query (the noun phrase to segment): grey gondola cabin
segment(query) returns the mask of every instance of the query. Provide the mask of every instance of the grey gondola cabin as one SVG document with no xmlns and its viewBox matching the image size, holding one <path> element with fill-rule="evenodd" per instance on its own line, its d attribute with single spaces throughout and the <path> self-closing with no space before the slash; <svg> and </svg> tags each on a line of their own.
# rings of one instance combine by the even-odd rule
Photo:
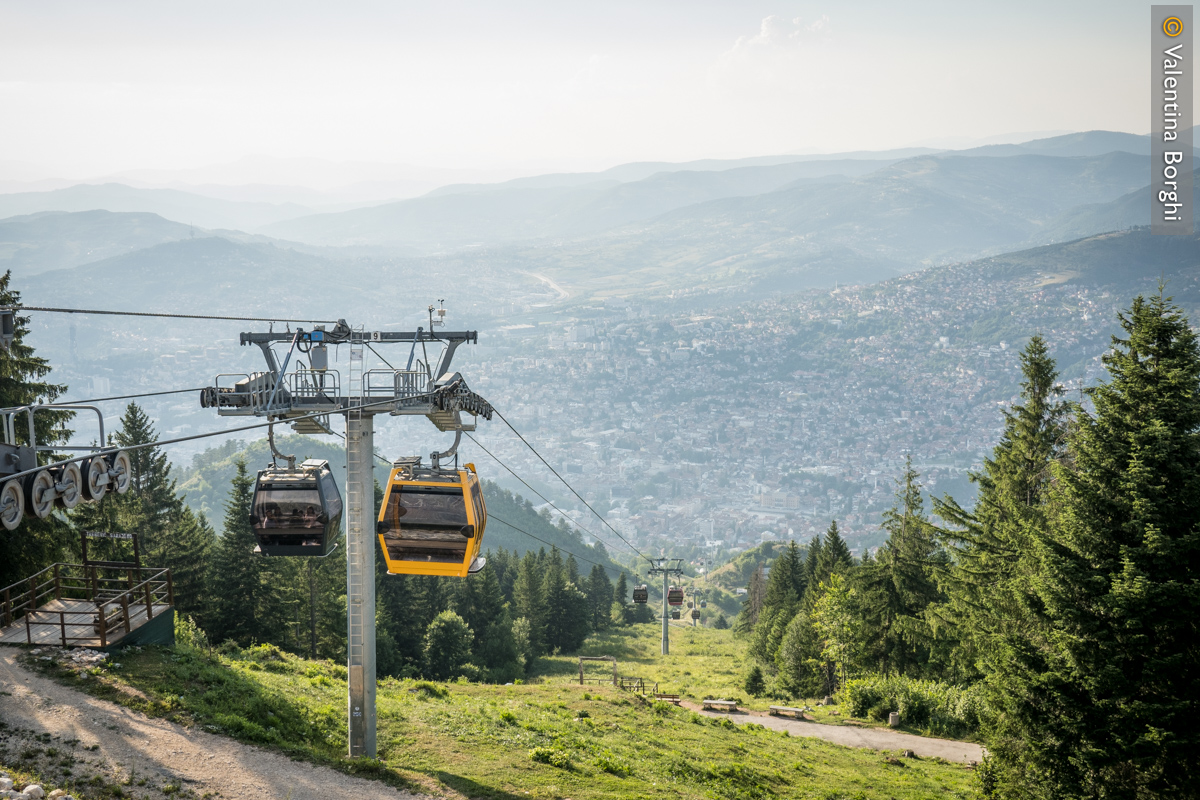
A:
<svg viewBox="0 0 1200 800">
<path fill-rule="evenodd" d="M 646 585 L 637 585 L 633 590 L 633 602 L 639 604 L 646 604 L 648 601 L 648 590 Z"/>
<path fill-rule="evenodd" d="M 293 468 L 270 467 L 259 472 L 255 487 L 250 522 L 258 543 L 256 551 L 269 556 L 326 556 L 334 549 L 340 533 L 343 503 L 327 461 L 310 459 Z"/>
</svg>

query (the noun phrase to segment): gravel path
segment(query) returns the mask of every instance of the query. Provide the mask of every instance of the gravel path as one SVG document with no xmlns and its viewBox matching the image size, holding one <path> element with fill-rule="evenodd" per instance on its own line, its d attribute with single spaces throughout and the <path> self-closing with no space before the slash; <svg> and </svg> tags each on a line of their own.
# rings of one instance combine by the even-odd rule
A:
<svg viewBox="0 0 1200 800">
<path fill-rule="evenodd" d="M 0 719 L 11 729 L 58 737 L 62 740 L 78 739 L 80 748 L 99 747 L 86 755 L 109 768 L 111 779 L 117 780 L 130 774 L 149 779 L 151 786 L 176 782 L 196 795 L 243 800 L 360 800 L 365 799 L 408 800 L 419 797 L 376 782 L 345 775 L 328 768 L 293 761 L 284 756 L 161 719 L 153 719 L 109 702 L 97 699 L 24 669 L 16 661 L 17 650 L 0 648 Z"/>
<path fill-rule="evenodd" d="M 948 761 L 964 763 L 981 762 L 983 758 L 983 749 L 979 744 L 920 736 L 887 729 L 824 724 L 789 718 L 771 716 L 763 712 L 741 711 L 731 713 L 707 711 L 702 710 L 698 704 L 686 704 L 703 715 L 715 718 L 726 717 L 739 724 L 756 723 L 775 730 L 787 730 L 791 735 L 820 738 L 838 744 L 852 747 L 882 750 L 912 750 L 917 756 L 942 758 Z"/>
</svg>

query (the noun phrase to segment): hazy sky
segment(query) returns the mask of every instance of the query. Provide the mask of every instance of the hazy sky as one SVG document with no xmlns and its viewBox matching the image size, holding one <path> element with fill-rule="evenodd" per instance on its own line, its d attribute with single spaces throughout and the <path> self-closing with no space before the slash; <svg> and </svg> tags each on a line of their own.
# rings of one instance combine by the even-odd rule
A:
<svg viewBox="0 0 1200 800">
<path fill-rule="evenodd" d="M 33 162 L 65 177 L 143 167 L 182 168 L 233 160 L 250 154 L 473 167 L 597 168 L 632 160 L 668 160 L 892 147 L 1026 131 L 1108 129 L 1147 132 L 1148 4 L 1125 2 L 779 2 L 694 0 L 571 2 L 172 2 L 15 2 L 0 0 L 0 162 Z"/>
</svg>

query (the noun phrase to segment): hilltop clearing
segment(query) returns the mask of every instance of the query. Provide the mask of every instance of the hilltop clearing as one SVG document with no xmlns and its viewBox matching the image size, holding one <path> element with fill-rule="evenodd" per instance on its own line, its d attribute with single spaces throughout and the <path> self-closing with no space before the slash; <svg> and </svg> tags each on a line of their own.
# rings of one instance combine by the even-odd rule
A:
<svg viewBox="0 0 1200 800">
<path fill-rule="evenodd" d="M 866 798 L 970 797 L 970 769 L 935 759 L 900 759 L 873 751 L 844 748 L 811 738 L 797 738 L 759 726 L 739 725 L 664 704 L 652 704 L 608 686 L 579 686 L 555 679 L 529 685 L 442 684 L 389 678 L 379 684 L 379 764 L 373 776 L 443 796 L 500 798 L 535 797 L 605 798 L 646 796 L 739 798 L 852 796 Z M 311 662 L 262 647 L 211 656 L 185 648 L 122 653 L 121 664 L 84 676 L 55 662 L 35 662 L 59 679 L 150 716 L 193 727 L 200 726 L 289 756 L 350 770 L 361 766 L 344 759 L 344 667 L 326 662 Z M 104 703 L 90 706 L 146 724 L 163 724 Z M 64 697 L 77 694 L 56 686 Z"/>
</svg>

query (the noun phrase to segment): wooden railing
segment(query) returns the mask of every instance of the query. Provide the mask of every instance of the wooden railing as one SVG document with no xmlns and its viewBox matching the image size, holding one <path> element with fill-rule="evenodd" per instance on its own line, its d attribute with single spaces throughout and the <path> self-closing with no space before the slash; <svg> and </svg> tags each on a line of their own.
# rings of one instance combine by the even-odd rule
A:
<svg viewBox="0 0 1200 800">
<path fill-rule="evenodd" d="M 27 642 L 32 643 L 32 629 L 37 626 L 54 626 L 59 628 L 60 640 L 64 648 L 71 643 L 100 638 L 101 646 L 107 646 L 110 631 L 123 626 L 126 633 L 132 630 L 130 608 L 144 604 L 148 621 L 154 617 L 154 605 L 173 606 L 173 586 L 169 568 L 132 567 L 116 570 L 76 564 L 56 563 L 22 581 L 0 590 L 0 627 L 7 627 L 24 618 Z M 69 622 L 66 617 L 77 615 L 81 611 L 39 610 L 40 606 L 53 599 L 62 600 L 81 600 L 95 603 L 96 613 L 91 623 Z M 68 629 L 91 628 L 91 636 L 68 635 Z M 100 572 L 123 572 L 124 577 L 111 577 Z"/>
<path fill-rule="evenodd" d="M 638 677 L 620 676 L 617 685 L 620 689 L 645 695 L 648 691 L 649 686 L 643 678 Z M 654 681 L 652 694 L 658 694 L 658 683 Z"/>
</svg>

